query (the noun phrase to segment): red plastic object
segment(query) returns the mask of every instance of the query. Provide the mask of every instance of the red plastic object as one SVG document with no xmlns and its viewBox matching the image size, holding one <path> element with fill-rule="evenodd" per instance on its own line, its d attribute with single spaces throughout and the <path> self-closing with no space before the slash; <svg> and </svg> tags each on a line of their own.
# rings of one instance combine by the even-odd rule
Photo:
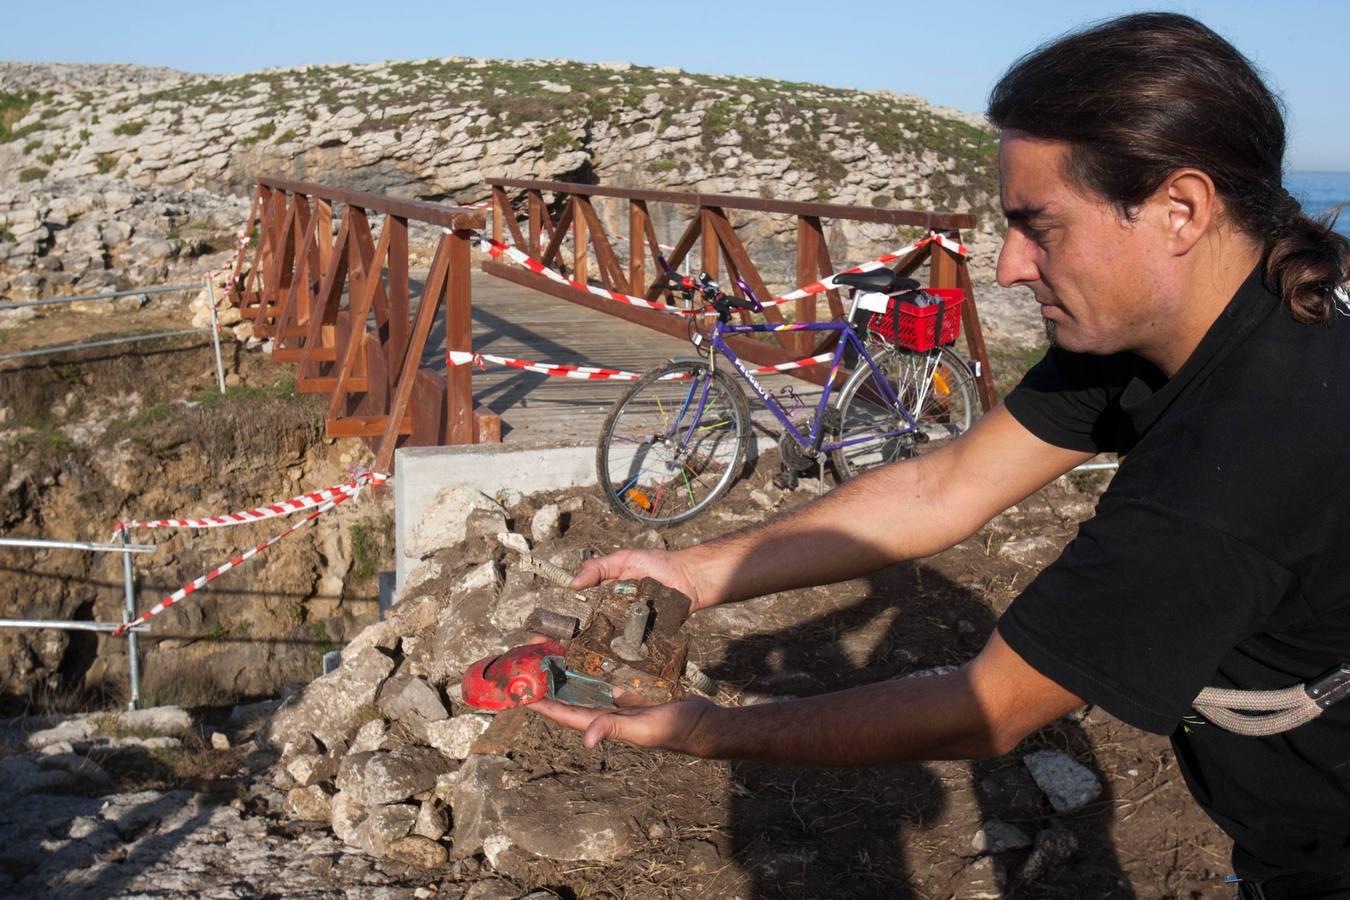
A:
<svg viewBox="0 0 1350 900">
<path fill-rule="evenodd" d="M 952 288 L 924 288 L 923 292 L 937 297 L 939 302 L 924 306 L 903 302 L 899 304 L 899 335 L 895 333 L 895 320 L 894 309 L 898 299 L 891 298 L 885 313 L 874 315 L 869 329 L 888 342 L 914 351 L 925 352 L 936 346 L 949 344 L 959 338 L 964 290 Z M 936 334 L 939 309 L 943 312 L 940 336 Z"/>
<path fill-rule="evenodd" d="M 482 659 L 471 666 L 462 680 L 461 695 L 465 703 L 478 708 L 490 710 L 502 710 L 529 704 L 550 695 L 549 673 L 545 658 L 550 656 L 563 657 L 566 652 L 562 645 L 553 640 L 516 647 L 499 656 Z"/>
</svg>

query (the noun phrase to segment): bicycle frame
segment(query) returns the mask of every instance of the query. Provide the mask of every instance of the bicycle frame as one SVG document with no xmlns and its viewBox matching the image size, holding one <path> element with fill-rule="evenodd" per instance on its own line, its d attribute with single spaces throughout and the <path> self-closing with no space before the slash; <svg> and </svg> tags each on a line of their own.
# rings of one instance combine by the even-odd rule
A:
<svg viewBox="0 0 1350 900">
<path fill-rule="evenodd" d="M 798 444 L 805 449 L 825 453 L 844 447 L 873 440 L 904 435 L 918 430 L 918 424 L 897 396 L 849 322 L 800 323 L 781 325 L 759 324 L 734 325 L 718 321 L 710 337 L 709 350 L 709 366 L 715 370 L 715 352 L 725 356 Z M 787 331 L 836 331 L 841 332 L 809 434 L 805 435 L 795 426 L 787 412 L 771 393 L 765 389 L 723 339 L 724 334 L 777 333 Z M 849 347 L 854 348 L 873 373 L 873 387 L 900 413 L 906 424 L 903 428 L 831 443 L 822 443 L 825 415 L 843 358 Z M 697 420 L 702 414 L 706 388 L 700 401 Z M 702 344 L 702 335 L 696 335 L 695 344 Z"/>
</svg>

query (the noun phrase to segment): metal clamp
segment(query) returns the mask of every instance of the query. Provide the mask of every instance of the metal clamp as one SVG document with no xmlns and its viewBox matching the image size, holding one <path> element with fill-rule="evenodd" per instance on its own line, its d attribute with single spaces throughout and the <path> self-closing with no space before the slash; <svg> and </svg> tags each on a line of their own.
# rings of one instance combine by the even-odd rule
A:
<svg viewBox="0 0 1350 900">
<path fill-rule="evenodd" d="M 1350 698 L 1350 662 L 1346 662 L 1307 684 L 1306 691 L 1308 696 L 1324 709 L 1342 700 Z"/>
</svg>

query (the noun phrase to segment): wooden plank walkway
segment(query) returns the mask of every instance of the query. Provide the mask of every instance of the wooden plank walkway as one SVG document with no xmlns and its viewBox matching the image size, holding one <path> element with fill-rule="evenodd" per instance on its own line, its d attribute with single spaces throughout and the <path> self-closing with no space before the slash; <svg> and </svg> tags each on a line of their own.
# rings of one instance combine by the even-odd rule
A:
<svg viewBox="0 0 1350 900">
<path fill-rule="evenodd" d="M 674 356 L 692 356 L 697 352 L 691 344 L 609 315 L 507 282 L 475 270 L 473 277 L 473 344 L 476 352 L 553 363 L 599 366 L 641 373 Z M 473 372 L 474 401 L 501 416 L 504 443 L 594 442 L 608 410 L 631 381 L 586 381 L 556 377 L 494 365 Z M 429 337 L 423 365 L 440 370 L 445 366 L 443 316 Z M 748 387 L 744 384 L 757 433 L 777 436 L 778 424 Z M 764 385 L 773 391 L 788 383 L 810 403 L 819 398 L 819 387 L 780 374 L 765 377 Z M 414 293 L 421 285 L 414 281 Z"/>
</svg>

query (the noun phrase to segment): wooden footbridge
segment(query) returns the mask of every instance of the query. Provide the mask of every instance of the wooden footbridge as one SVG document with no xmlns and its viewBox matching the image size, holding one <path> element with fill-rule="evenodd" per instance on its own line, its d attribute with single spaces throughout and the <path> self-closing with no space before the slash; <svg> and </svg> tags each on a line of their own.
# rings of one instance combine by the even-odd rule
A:
<svg viewBox="0 0 1350 900">
<path fill-rule="evenodd" d="M 964 288 L 963 325 L 970 357 L 980 361 L 979 394 L 985 410 L 993 403 L 992 382 L 965 257 L 953 249 L 973 216 L 551 182 L 492 179 L 491 230 L 485 210 L 420 202 L 271 178 L 259 178 L 250 214 L 256 240 L 236 261 L 229 290 L 258 336 L 273 340 L 273 359 L 295 362 L 297 390 L 327 396 L 327 434 L 365 438 L 375 448 L 377 468 L 388 470 L 396 446 L 528 440 L 594 439 L 606 410 L 626 382 L 559 378 L 517 368 L 447 363 L 447 351 L 549 362 L 605 366 L 639 373 L 671 355 L 690 355 L 689 319 L 600 295 L 609 292 L 658 304 L 675 301 L 661 286 L 661 257 L 677 269 L 697 250 L 701 271 L 743 279 L 760 297 L 773 297 L 732 224 L 752 216 L 796 217 L 796 284 L 807 285 L 834 272 L 823 224 L 838 218 L 881 223 L 951 238 L 924 244 L 894 262 L 895 271 L 911 275 L 926 266 L 929 286 Z M 739 336 L 729 341 L 743 359 L 762 365 L 785 363 L 829 348 L 813 346 L 813 332 L 775 334 L 776 344 Z M 471 244 L 486 232 L 566 278 L 552 279 L 512 262 L 485 258 L 475 268 Z M 842 317 L 845 303 L 835 290 L 795 300 L 789 309 L 797 322 Z M 410 267 L 409 222 L 441 228 L 429 270 Z M 688 222 L 673 246 L 662 251 L 650 211 L 652 204 L 668 204 Z M 626 222 L 617 227 L 601 215 L 596 198 L 626 205 Z M 806 367 L 789 373 L 809 384 L 821 384 L 825 372 Z M 769 322 L 783 321 L 782 307 L 772 306 L 764 314 Z"/>
</svg>

